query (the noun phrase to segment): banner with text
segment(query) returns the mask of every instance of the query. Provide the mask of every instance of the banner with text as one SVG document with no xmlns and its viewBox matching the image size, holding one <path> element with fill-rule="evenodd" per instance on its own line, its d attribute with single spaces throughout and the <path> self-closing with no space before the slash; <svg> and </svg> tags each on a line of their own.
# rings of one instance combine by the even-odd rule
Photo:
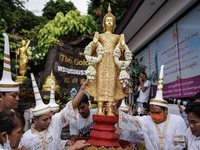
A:
<svg viewBox="0 0 200 150">
<path fill-rule="evenodd" d="M 181 97 L 181 87 L 180 80 L 179 61 L 178 51 L 177 40 L 176 26 L 175 24 L 170 28 L 163 34 L 155 40 L 149 45 L 150 50 L 154 51 L 155 70 L 151 70 L 152 74 L 152 76 L 151 81 L 152 85 L 157 85 L 158 84 L 160 69 L 161 65 L 165 65 L 164 69 L 163 82 L 164 86 L 163 87 L 163 98 L 174 97 Z M 154 86 L 153 88 L 155 94 L 156 88 L 156 87 Z"/>
<path fill-rule="evenodd" d="M 200 29 L 200 6 L 196 8 L 177 23 L 177 27 L 179 34 L 178 39 L 179 43 L 178 44 L 179 48 L 180 68 L 181 72 L 182 90 L 182 97 L 186 97 L 193 96 L 199 91 L 200 91 L 200 57 L 199 59 L 200 51 L 200 35 L 199 37 Z"/>
<path fill-rule="evenodd" d="M 141 53 L 137 54 L 135 58 L 143 57 L 143 60 L 141 64 L 146 64 L 148 68 L 146 73 L 150 71 L 151 77 L 151 82 L 153 86 L 153 92 L 155 96 L 159 75 L 161 65 L 165 65 L 164 69 L 163 94 L 163 98 L 166 99 L 170 97 L 176 98 L 194 96 L 200 89 L 200 61 L 199 57 L 200 53 L 200 35 L 199 37 L 200 29 L 200 5 L 187 15 L 180 20 L 180 21 L 176 23 L 155 40 L 151 43 Z M 145 56 L 149 53 L 149 57 Z M 149 64 L 146 63 L 149 62 Z"/>
</svg>

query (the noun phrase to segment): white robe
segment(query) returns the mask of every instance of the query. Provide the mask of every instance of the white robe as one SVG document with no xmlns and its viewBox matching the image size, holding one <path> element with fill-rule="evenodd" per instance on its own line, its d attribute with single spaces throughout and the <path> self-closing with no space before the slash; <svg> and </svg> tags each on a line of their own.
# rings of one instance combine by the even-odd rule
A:
<svg viewBox="0 0 200 150">
<path fill-rule="evenodd" d="M 8 150 L 10 149 L 5 149 L 0 143 L 0 150 Z"/>
<path fill-rule="evenodd" d="M 46 139 L 46 150 L 62 150 L 63 146 L 64 148 L 65 142 L 64 144 L 62 139 L 61 141 L 61 132 L 62 128 L 68 124 L 71 121 L 78 118 L 78 109 L 73 110 L 72 103 L 73 102 L 68 102 L 65 108 L 60 112 L 55 114 L 52 118 L 51 122 L 48 128 Z M 43 141 L 39 136 L 34 133 L 33 134 L 34 128 L 34 124 L 28 131 L 24 133 L 23 137 L 19 143 L 28 149 L 35 150 L 44 150 L 43 147 Z M 42 134 L 40 135 L 44 136 L 45 130 L 39 133 Z"/>
<path fill-rule="evenodd" d="M 168 118 L 165 122 L 158 124 L 157 129 L 156 127 L 156 123 L 152 120 L 151 116 L 142 116 L 144 117 L 136 116 L 131 116 L 126 114 L 122 112 L 120 112 L 119 117 L 119 124 L 120 128 L 125 129 L 136 131 L 142 130 L 145 140 L 145 145 L 147 149 L 152 150 L 171 150 L 178 149 L 176 150 L 183 149 L 185 146 L 185 142 L 180 142 L 183 141 L 186 133 L 187 128 L 185 124 L 183 119 L 179 116 L 171 114 L 166 117 Z M 166 122 L 168 122 L 168 124 L 165 128 L 164 126 Z M 126 126 L 122 126 L 122 122 L 126 124 Z M 161 134 L 159 136 L 158 130 L 160 130 Z M 164 129 L 164 134 L 162 134 L 162 133 Z"/>
<path fill-rule="evenodd" d="M 116 125 L 116 132 L 119 136 L 119 139 L 129 141 L 135 143 L 142 142 L 143 136 L 143 134 L 141 130 L 139 131 L 133 131 L 126 129 L 120 129 L 117 123 Z M 122 126 L 125 128 L 127 128 L 125 123 L 122 122 Z"/>
</svg>

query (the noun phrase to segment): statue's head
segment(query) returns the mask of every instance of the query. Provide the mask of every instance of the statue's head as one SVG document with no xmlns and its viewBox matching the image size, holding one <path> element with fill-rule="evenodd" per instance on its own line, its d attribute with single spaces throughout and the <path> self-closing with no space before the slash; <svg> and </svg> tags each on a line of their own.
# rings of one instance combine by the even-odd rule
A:
<svg viewBox="0 0 200 150">
<path fill-rule="evenodd" d="M 24 46 L 26 45 L 26 41 L 24 40 L 23 39 L 21 43 L 23 47 Z"/>
<path fill-rule="evenodd" d="M 103 24 L 104 31 L 111 30 L 113 33 L 114 31 L 114 29 L 116 25 L 116 20 L 115 16 L 111 13 L 111 8 L 109 3 L 108 12 L 105 16 L 104 15 L 102 26 Z"/>
</svg>

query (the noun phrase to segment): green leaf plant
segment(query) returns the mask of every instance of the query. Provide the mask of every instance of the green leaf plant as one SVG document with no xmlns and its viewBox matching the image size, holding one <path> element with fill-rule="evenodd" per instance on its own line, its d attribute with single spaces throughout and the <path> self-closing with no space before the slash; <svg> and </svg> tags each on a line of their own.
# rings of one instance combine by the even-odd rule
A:
<svg viewBox="0 0 200 150">
<path fill-rule="evenodd" d="M 54 19 L 50 21 L 39 31 L 39 35 L 37 36 L 38 40 L 38 46 L 42 53 L 46 53 L 47 54 L 50 47 L 55 45 L 59 43 L 61 41 L 72 41 L 82 35 L 84 36 L 88 34 L 90 34 L 95 31 L 99 31 L 94 21 L 93 20 L 92 16 L 88 15 L 81 15 L 79 11 L 75 10 L 71 10 L 65 15 L 61 12 L 57 13 Z"/>
</svg>

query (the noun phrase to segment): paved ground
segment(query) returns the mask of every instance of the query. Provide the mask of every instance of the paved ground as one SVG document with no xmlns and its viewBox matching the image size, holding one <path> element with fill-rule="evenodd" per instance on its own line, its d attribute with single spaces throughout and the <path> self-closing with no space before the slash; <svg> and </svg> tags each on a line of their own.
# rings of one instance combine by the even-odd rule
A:
<svg viewBox="0 0 200 150">
<path fill-rule="evenodd" d="M 178 105 L 174 104 L 168 104 L 168 112 L 171 114 L 175 114 L 180 116 L 180 114 L 179 110 Z M 183 105 L 182 107 L 185 109 L 185 108 Z"/>
</svg>

